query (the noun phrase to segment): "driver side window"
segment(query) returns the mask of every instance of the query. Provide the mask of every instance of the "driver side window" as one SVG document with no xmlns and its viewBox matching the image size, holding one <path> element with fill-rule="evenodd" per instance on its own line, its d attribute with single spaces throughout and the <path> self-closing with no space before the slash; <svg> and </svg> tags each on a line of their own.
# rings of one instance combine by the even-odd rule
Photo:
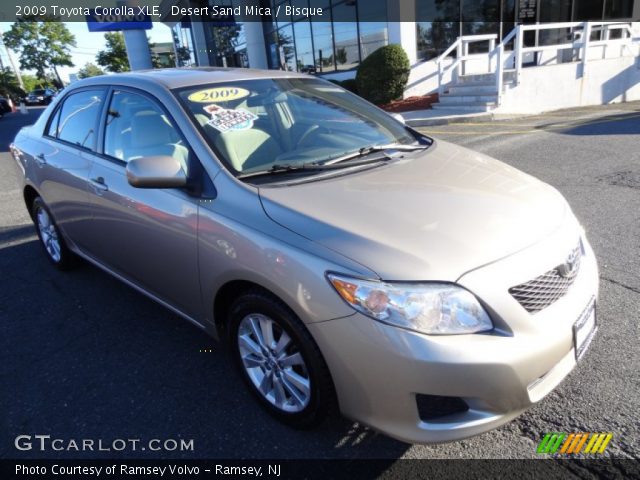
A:
<svg viewBox="0 0 640 480">
<path fill-rule="evenodd" d="M 153 156 L 170 156 L 176 159 L 181 164 L 184 171 L 188 173 L 189 150 L 185 145 L 178 131 L 163 110 L 156 103 L 145 96 L 126 91 L 114 91 L 108 110 L 104 142 L 104 153 L 126 163 L 137 158 Z"/>
</svg>

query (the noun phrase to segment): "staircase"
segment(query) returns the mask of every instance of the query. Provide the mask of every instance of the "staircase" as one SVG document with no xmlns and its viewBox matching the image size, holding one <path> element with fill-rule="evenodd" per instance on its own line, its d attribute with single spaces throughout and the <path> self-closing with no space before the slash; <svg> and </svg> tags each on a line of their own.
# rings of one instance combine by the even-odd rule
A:
<svg viewBox="0 0 640 480">
<path fill-rule="evenodd" d="M 584 72 L 588 57 L 587 51 L 590 47 L 621 48 L 622 53 L 625 48 L 632 49 L 634 44 L 633 31 L 629 22 L 566 22 L 552 24 L 518 25 L 500 41 L 495 34 L 461 36 L 436 59 L 437 66 L 439 102 L 432 105 L 433 109 L 438 110 L 447 115 L 468 114 L 490 112 L 501 106 L 503 96 L 508 89 L 515 88 L 520 85 L 524 54 L 534 55 L 534 64 L 529 63 L 525 66 L 538 66 L 538 54 L 552 51 L 556 52 L 556 62 L 562 62 L 560 52 L 568 49 L 576 52 L 578 61 L 582 63 Z M 524 46 L 523 38 L 526 31 L 550 30 L 564 29 L 570 32 L 570 39 L 553 45 Z M 469 45 L 478 42 L 488 44 L 488 49 L 483 53 L 469 54 Z M 590 40 L 593 35 L 602 39 L 597 41 Z M 611 32 L 617 32 L 617 37 L 611 37 Z M 455 59 L 451 57 L 455 50 Z"/>
<path fill-rule="evenodd" d="M 453 110 L 468 113 L 474 113 L 489 112 L 498 106 L 498 95 L 495 74 L 477 74 L 460 76 L 455 82 L 450 83 L 439 97 L 439 103 L 432 104 L 432 108 L 445 111 Z M 512 86 L 515 80 L 515 76 L 514 72 L 505 72 L 503 75 L 503 89 Z"/>
<path fill-rule="evenodd" d="M 444 93 L 439 96 L 439 102 L 432 105 L 433 109 L 451 111 L 463 111 L 466 113 L 478 113 L 491 111 L 497 106 L 498 98 L 495 82 L 492 75 L 469 75 L 471 76 L 461 77 L 455 82 L 448 85 Z"/>
</svg>

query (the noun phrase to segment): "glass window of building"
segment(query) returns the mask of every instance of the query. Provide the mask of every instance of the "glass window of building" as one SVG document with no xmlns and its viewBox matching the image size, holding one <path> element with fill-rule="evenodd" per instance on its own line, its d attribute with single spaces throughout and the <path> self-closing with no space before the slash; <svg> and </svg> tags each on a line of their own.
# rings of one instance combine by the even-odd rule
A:
<svg viewBox="0 0 640 480">
<path fill-rule="evenodd" d="M 418 58 L 426 60 L 429 60 L 438 56 L 452 44 L 460 34 L 460 24 L 458 20 L 460 17 L 460 0 L 443 0 L 438 2 L 432 1 L 422 1 L 416 2 L 416 14 L 418 19 L 431 19 L 433 21 L 417 22 L 417 42 Z"/>
<path fill-rule="evenodd" d="M 314 51 L 311 30 L 311 26 L 309 20 L 303 20 L 293 24 L 295 42 L 296 58 L 296 63 L 297 71 L 305 73 L 315 73 Z"/>
<path fill-rule="evenodd" d="M 274 30 L 265 34 L 265 44 L 267 51 L 267 55 L 268 67 L 271 69 L 280 69 L 279 49 L 278 40 L 278 34 L 277 30 Z"/>
<path fill-rule="evenodd" d="M 515 26 L 515 19 L 516 13 L 515 6 L 516 0 L 503 0 L 502 4 L 501 21 L 500 27 L 501 27 L 500 37 L 503 38 L 511 32 Z"/>
<path fill-rule="evenodd" d="M 563 22 L 571 20 L 572 0 L 540 0 L 539 10 L 540 8 L 539 19 L 542 22 Z M 547 45 L 558 44 L 572 41 L 571 29 L 564 28 L 560 29 L 541 30 L 539 33 L 538 45 Z"/>
<path fill-rule="evenodd" d="M 171 30 L 172 37 L 177 53 L 177 64 L 179 67 L 183 67 L 195 65 L 196 61 L 195 56 L 195 52 L 191 29 L 189 25 L 185 27 L 182 21 L 176 24 Z"/>
<path fill-rule="evenodd" d="M 279 26 L 283 24 L 291 22 L 291 16 L 286 14 L 286 7 L 291 5 L 289 0 L 277 0 L 274 2 L 273 13 L 275 15 L 277 15 L 276 20 Z"/>
<path fill-rule="evenodd" d="M 210 37 L 212 41 L 214 50 L 214 58 L 216 66 L 233 67 L 248 67 L 244 26 L 241 18 L 230 18 L 228 19 L 222 19 L 218 22 L 208 22 L 204 23 L 210 28 Z M 242 5 L 242 0 L 209 0 L 209 6 L 228 7 L 237 7 Z"/>
<path fill-rule="evenodd" d="M 322 19 L 326 20 L 330 20 L 330 0 L 308 0 L 309 2 L 309 7 L 312 8 L 319 8 L 323 9 L 323 14 Z"/>
<path fill-rule="evenodd" d="M 291 18 L 294 21 L 300 20 L 307 17 L 305 17 L 300 14 L 296 15 L 295 12 L 301 12 L 301 10 L 300 9 L 309 7 L 308 0 L 290 0 L 291 7 L 293 7 L 293 14 Z"/>
<path fill-rule="evenodd" d="M 309 73 L 325 73 L 356 68 L 364 58 L 380 47 L 388 44 L 387 9 L 387 0 L 284 0 L 261 0 L 262 6 L 270 6 L 274 16 L 278 6 L 281 6 L 279 18 L 266 19 L 263 24 L 267 52 L 270 68 L 283 68 Z M 284 16 L 283 12 L 286 5 L 298 8 L 322 9 L 323 15 L 314 17 L 313 21 L 300 15 Z"/>
<path fill-rule="evenodd" d="M 379 48 L 388 44 L 388 31 L 386 22 L 380 22 L 380 19 L 387 18 L 387 9 L 386 0 L 358 0 L 359 44 L 360 42 L 360 56 L 362 60 Z"/>
<path fill-rule="evenodd" d="M 633 14 L 633 10 L 634 0 L 606 0 L 605 3 L 604 20 L 619 19 L 631 19 Z"/>
<path fill-rule="evenodd" d="M 500 0 L 461 0 L 461 7 L 462 35 L 477 35 L 494 33 L 498 34 L 500 15 Z"/>
<path fill-rule="evenodd" d="M 348 0 L 337 5 L 334 5 L 332 9 L 335 44 L 335 62 L 338 70 L 348 70 L 357 67 L 360 62 L 360 57 L 358 37 L 357 8 L 355 2 Z"/>
<path fill-rule="evenodd" d="M 296 54 L 292 24 L 288 24 L 280 28 L 277 32 L 278 52 L 281 68 L 288 71 L 296 71 Z"/>
<path fill-rule="evenodd" d="M 603 0 L 575 0 L 574 13 L 574 21 L 598 20 L 602 19 L 603 13 Z"/>
<path fill-rule="evenodd" d="M 330 72 L 335 70 L 335 62 L 333 48 L 333 37 L 332 22 L 319 22 L 315 21 L 311 23 L 313 35 L 316 69 L 316 73 L 323 73 Z"/>
</svg>

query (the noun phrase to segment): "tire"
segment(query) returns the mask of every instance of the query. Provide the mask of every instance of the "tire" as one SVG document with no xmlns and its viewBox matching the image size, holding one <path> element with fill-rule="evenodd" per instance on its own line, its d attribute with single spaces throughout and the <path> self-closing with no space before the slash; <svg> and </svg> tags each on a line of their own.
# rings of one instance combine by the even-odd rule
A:
<svg viewBox="0 0 640 480">
<path fill-rule="evenodd" d="M 334 410 L 336 404 L 334 388 L 328 368 L 318 348 L 310 334 L 298 317 L 280 300 L 261 290 L 255 290 L 240 296 L 231 306 L 228 320 L 229 346 L 235 364 L 244 380 L 259 402 L 271 415 L 287 425 L 300 429 L 310 428 L 320 423 Z M 271 349 L 265 353 L 269 336 L 269 324 L 271 329 Z"/>
<path fill-rule="evenodd" d="M 61 270 L 68 270 L 77 264 L 77 256 L 69 250 L 50 212 L 41 197 L 36 197 L 33 202 L 31 211 L 37 234 L 46 256 L 51 263 L 57 268 Z"/>
</svg>

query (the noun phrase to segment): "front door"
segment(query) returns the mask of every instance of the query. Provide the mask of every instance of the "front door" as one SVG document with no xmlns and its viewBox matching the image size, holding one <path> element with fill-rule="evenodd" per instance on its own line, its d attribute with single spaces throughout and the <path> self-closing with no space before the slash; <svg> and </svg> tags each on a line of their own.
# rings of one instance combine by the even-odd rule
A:
<svg viewBox="0 0 640 480">
<path fill-rule="evenodd" d="M 192 155 L 168 113 L 151 97 L 141 92 L 115 89 L 112 93 L 104 129 L 103 154 L 95 156 L 89 178 L 89 189 L 93 204 L 93 223 L 90 253 L 101 263 L 193 318 L 201 318 L 201 300 L 198 276 L 197 249 L 197 228 L 198 200 L 181 189 L 149 189 L 135 188 L 128 183 L 125 170 L 128 161 L 142 157 L 168 155 L 178 159 L 187 173 Z"/>
</svg>

